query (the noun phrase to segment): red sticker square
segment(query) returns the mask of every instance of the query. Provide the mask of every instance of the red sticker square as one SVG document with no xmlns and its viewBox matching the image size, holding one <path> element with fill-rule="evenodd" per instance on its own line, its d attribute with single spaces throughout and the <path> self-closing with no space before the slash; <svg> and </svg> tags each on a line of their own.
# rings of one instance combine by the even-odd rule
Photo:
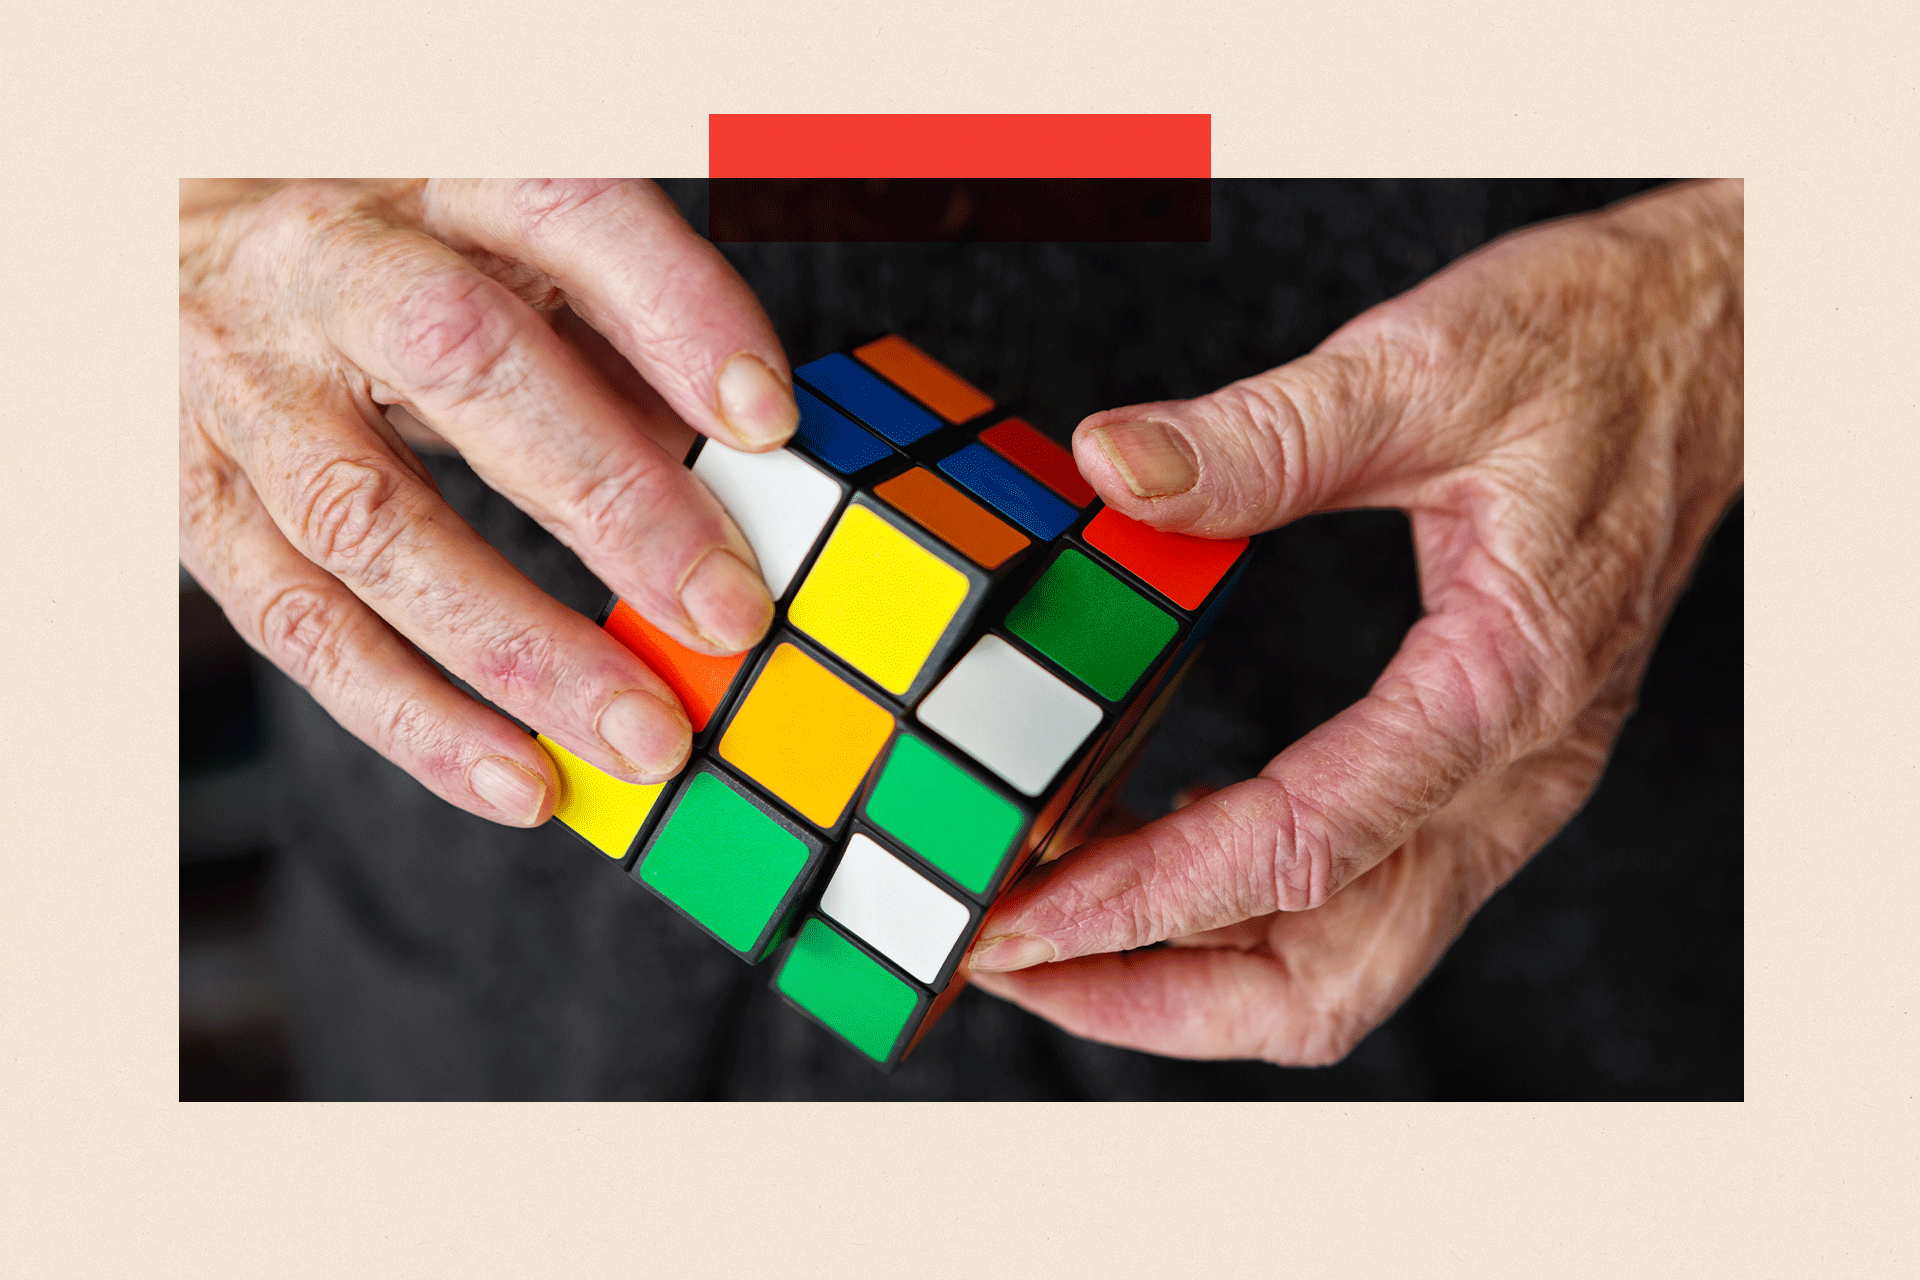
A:
<svg viewBox="0 0 1920 1280">
<path fill-rule="evenodd" d="M 1157 530 L 1106 507 L 1089 522 L 1083 534 L 1087 542 L 1185 609 L 1194 611 L 1229 571 L 1250 542 L 1248 538 L 1215 540 Z"/>
</svg>

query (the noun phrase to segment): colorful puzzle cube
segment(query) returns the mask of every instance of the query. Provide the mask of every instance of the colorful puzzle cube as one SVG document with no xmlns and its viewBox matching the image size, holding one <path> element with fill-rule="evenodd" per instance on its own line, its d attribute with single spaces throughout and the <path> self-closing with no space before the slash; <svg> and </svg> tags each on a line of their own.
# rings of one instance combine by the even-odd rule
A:
<svg viewBox="0 0 1920 1280">
<path fill-rule="evenodd" d="M 602 624 L 673 686 L 694 726 L 694 755 L 678 779 L 645 788 L 613 779 L 542 738 L 563 778 L 556 818 L 749 963 L 779 954 L 772 982 L 787 1000 L 884 1068 L 899 1062 L 962 987 L 961 963 L 995 897 L 1026 867 L 1071 847 L 1103 814 L 1249 552 L 1247 540 L 1211 541 L 1155 531 L 1099 504 L 1066 450 L 902 338 L 890 335 L 795 370 L 801 422 L 788 449 L 753 456 L 704 442 L 689 464 L 733 515 L 754 549 L 777 607 L 773 629 L 752 653 L 724 659 L 693 654 L 618 600 Z"/>
</svg>

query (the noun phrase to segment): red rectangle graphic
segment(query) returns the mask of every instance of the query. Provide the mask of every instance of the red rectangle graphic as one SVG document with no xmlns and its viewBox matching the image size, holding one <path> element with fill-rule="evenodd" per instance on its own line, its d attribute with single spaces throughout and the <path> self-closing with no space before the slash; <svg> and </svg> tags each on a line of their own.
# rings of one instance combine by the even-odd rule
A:
<svg viewBox="0 0 1920 1280">
<path fill-rule="evenodd" d="M 709 176 L 713 178 L 1210 178 L 1210 114 L 715 114 L 709 116 Z"/>
</svg>

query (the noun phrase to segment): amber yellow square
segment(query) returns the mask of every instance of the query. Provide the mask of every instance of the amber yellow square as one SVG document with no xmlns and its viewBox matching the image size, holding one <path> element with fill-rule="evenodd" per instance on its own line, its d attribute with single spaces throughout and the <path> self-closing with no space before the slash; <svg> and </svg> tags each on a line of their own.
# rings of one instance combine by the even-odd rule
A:
<svg viewBox="0 0 1920 1280">
<path fill-rule="evenodd" d="M 892 694 L 905 695 L 967 596 L 970 585 L 967 576 L 865 506 L 853 505 L 845 511 L 789 609 L 789 621 Z"/>
<path fill-rule="evenodd" d="M 834 827 L 890 735 L 895 721 L 888 711 L 790 643 L 777 645 L 720 740 L 718 754 L 822 829 Z"/>
<path fill-rule="evenodd" d="M 553 816 L 614 860 L 624 858 L 662 793 L 665 784 L 633 784 L 609 775 L 542 735 L 536 739 L 554 762 L 562 783 Z"/>
</svg>

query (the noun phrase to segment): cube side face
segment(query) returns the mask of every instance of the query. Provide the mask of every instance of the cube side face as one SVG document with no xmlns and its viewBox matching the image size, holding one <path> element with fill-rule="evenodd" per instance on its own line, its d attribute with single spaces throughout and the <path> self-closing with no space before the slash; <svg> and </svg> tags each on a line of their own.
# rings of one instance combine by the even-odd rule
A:
<svg viewBox="0 0 1920 1280">
<path fill-rule="evenodd" d="M 1182 627 L 1181 619 L 1147 597 L 1075 546 L 1065 545 L 1058 550 L 1028 592 L 1014 606 L 1005 619 L 1008 634 L 1111 704 L 1125 704 L 1172 646 Z M 1086 624 L 1093 617 L 1102 620 L 1097 628 Z"/>
<path fill-rule="evenodd" d="M 772 635 L 744 692 L 712 747 L 712 756 L 749 781 L 762 794 L 829 839 L 841 832 L 856 796 L 897 725 L 896 714 L 881 694 L 799 635 L 782 629 Z"/>
<path fill-rule="evenodd" d="M 982 636 L 922 701 L 915 714 L 917 720 L 1023 796 L 1042 802 L 1110 718 L 1100 704 L 995 632 Z"/>
<path fill-rule="evenodd" d="M 692 471 L 727 509 L 751 546 L 773 599 L 779 603 L 790 596 L 820 543 L 820 537 L 854 487 L 830 468 L 818 465 L 795 451 L 782 449 L 760 454 L 742 453 L 707 442 L 695 454 Z"/>
<path fill-rule="evenodd" d="M 772 983 L 786 1000 L 885 1070 L 908 1054 L 966 984 L 964 960 L 994 902 L 1017 876 L 1082 839 L 1109 807 L 1247 555 L 1246 548 L 1166 536 L 1101 507 L 1064 449 L 905 340 L 889 335 L 795 369 L 801 424 L 786 450 L 747 456 L 704 441 L 688 464 L 732 513 L 760 559 L 776 608 L 769 635 L 751 652 L 722 660 L 691 654 L 619 601 L 601 622 L 676 688 L 695 726 L 695 751 L 684 773 L 649 798 L 587 784 L 575 790 L 606 802 L 572 808 L 580 836 L 749 963 L 777 956 Z"/>
</svg>

